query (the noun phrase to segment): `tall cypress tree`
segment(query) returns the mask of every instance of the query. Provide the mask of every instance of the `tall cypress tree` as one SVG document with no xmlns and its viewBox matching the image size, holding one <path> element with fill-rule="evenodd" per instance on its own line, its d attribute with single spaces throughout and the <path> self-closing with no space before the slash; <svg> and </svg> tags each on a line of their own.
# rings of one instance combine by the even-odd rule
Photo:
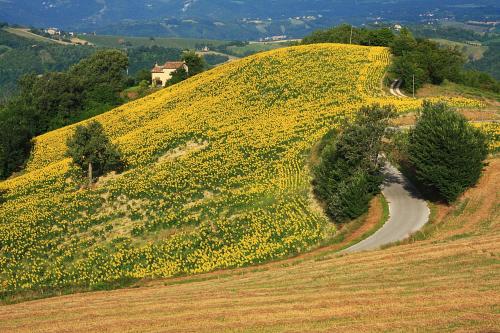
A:
<svg viewBox="0 0 500 333">
<path fill-rule="evenodd" d="M 469 124 L 465 118 L 442 103 L 434 104 L 426 102 L 416 124 L 415 128 L 410 132 L 408 149 L 409 159 L 415 171 L 416 177 L 424 187 L 438 195 L 448 203 L 455 201 L 461 193 L 477 182 L 481 174 L 488 151 L 487 136 L 478 129 Z"/>
</svg>

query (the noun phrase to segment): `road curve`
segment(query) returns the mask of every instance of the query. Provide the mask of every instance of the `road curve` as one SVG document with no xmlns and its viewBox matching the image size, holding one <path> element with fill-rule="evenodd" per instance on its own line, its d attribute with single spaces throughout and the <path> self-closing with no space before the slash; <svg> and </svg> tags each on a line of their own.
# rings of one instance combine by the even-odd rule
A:
<svg viewBox="0 0 500 333">
<path fill-rule="evenodd" d="M 343 253 L 350 253 L 377 249 L 384 245 L 404 239 L 421 228 L 428 220 L 430 211 L 425 201 L 419 197 L 418 193 L 408 180 L 393 166 L 387 163 L 384 169 L 385 179 L 382 192 L 388 202 L 389 208 L 389 219 L 382 227 L 371 236 L 356 244 L 340 252 Z"/>
<path fill-rule="evenodd" d="M 402 80 L 401 79 L 397 79 L 393 81 L 390 87 L 390 93 L 395 96 L 404 98 L 407 97 L 407 96 L 403 94 L 400 90 L 400 88 L 402 84 Z"/>
</svg>

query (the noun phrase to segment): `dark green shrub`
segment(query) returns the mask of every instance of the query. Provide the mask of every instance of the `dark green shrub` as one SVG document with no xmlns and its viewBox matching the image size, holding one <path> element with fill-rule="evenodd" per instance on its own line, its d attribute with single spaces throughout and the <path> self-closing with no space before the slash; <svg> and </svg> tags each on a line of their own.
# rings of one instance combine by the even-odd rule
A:
<svg viewBox="0 0 500 333">
<path fill-rule="evenodd" d="M 345 125 L 343 130 L 336 136 L 329 135 L 325 140 L 319 165 L 315 168 L 313 185 L 316 194 L 326 205 L 326 213 L 338 222 L 343 222 L 357 217 L 367 211 L 369 202 L 373 195 L 379 192 L 383 177 L 381 171 L 383 164 L 380 154 L 382 149 L 382 140 L 390 119 L 395 115 L 392 107 L 382 107 L 378 105 L 361 108 L 352 123 Z"/>
<path fill-rule="evenodd" d="M 460 194 L 478 181 L 484 166 L 484 161 L 488 153 L 488 141 L 486 135 L 468 123 L 464 117 L 448 107 L 444 104 L 433 104 L 426 102 L 414 129 L 410 131 L 408 147 L 409 160 L 414 170 L 417 179 L 425 189 L 436 194 L 449 203 L 455 201 Z"/>
</svg>

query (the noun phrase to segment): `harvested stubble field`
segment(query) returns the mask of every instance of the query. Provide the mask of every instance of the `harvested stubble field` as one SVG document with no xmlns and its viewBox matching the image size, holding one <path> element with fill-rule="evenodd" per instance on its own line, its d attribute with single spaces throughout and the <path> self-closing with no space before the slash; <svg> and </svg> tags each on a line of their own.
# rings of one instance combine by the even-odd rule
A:
<svg viewBox="0 0 500 333">
<path fill-rule="evenodd" d="M 0 307 L 0 331 L 19 332 L 160 332 L 244 332 L 375 331 L 498 332 L 500 325 L 500 247 L 499 218 L 500 158 L 492 159 L 479 185 L 468 192 L 452 207 L 436 206 L 433 220 L 418 237 L 425 239 L 383 250 L 340 256 L 329 247 L 295 258 L 260 266 L 146 283 L 131 289 L 73 295 Z"/>
</svg>

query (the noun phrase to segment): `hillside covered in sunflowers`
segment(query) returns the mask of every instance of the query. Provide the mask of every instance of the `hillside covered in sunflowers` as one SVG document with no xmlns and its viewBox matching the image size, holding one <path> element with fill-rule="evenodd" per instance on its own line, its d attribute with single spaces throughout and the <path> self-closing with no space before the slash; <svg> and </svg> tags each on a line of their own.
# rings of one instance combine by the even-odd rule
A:
<svg viewBox="0 0 500 333">
<path fill-rule="evenodd" d="M 218 269 L 256 264 L 309 250 L 335 235 L 336 229 L 313 203 L 310 186 L 311 175 L 307 161 L 312 147 L 331 129 L 337 127 L 363 105 L 373 104 L 392 105 L 402 114 L 420 107 L 422 100 L 390 98 L 381 88 L 384 74 L 391 61 L 389 50 L 385 48 L 334 44 L 324 44 L 286 48 L 256 55 L 222 66 L 96 117 L 112 140 L 120 147 L 128 166 L 125 173 L 104 176 L 90 189 L 82 188 L 80 173 L 66 156 L 66 140 L 75 128 L 71 126 L 36 137 L 32 155 L 23 173 L 0 183 L 0 188 L 7 200 L 0 207 L 0 293 L 73 286 L 96 286 L 126 279 L 153 278 L 208 272 Z M 479 102 L 461 98 L 448 98 L 448 102 L 455 106 L 480 106 Z"/>
</svg>

